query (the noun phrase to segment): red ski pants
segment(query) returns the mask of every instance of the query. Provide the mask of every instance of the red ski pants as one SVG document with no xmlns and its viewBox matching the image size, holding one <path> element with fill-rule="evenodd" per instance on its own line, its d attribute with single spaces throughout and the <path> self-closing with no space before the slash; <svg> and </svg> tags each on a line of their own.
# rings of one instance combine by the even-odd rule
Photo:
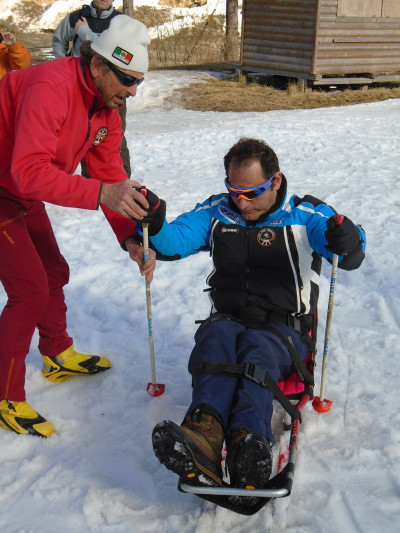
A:
<svg viewBox="0 0 400 533">
<path fill-rule="evenodd" d="M 31 340 L 37 326 L 39 333 L 39 350 L 42 355 L 55 356 L 68 348 L 73 342 L 66 332 L 66 308 L 63 287 L 69 281 L 69 268 L 59 249 L 43 202 L 19 200 L 0 188 L 0 280 L 7 294 L 8 299 L 0 317 L 0 400 L 6 398 L 11 401 L 25 401 L 25 360 L 30 348 Z"/>
</svg>

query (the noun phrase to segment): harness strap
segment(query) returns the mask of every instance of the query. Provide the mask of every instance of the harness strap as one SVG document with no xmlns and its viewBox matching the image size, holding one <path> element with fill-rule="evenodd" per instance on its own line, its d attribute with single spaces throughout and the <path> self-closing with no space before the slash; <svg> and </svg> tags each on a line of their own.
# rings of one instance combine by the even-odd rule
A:
<svg viewBox="0 0 400 533">
<path fill-rule="evenodd" d="M 304 382 L 310 385 L 314 386 L 314 379 L 313 377 L 304 365 L 301 359 L 290 340 L 279 330 L 270 324 L 266 324 L 263 328 L 269 331 L 278 337 L 287 348 L 295 366 L 297 370 L 301 376 Z"/>
<path fill-rule="evenodd" d="M 258 385 L 270 390 L 279 402 L 292 418 L 297 419 L 301 421 L 301 414 L 293 405 L 281 390 L 267 371 L 261 367 L 248 361 L 245 365 L 239 364 L 231 364 L 206 361 L 199 364 L 194 371 L 193 376 L 194 377 L 204 374 L 220 374 L 238 378 L 245 378 Z"/>
<path fill-rule="evenodd" d="M 217 313 L 210 315 L 206 320 L 196 320 L 195 324 L 201 324 L 205 326 L 215 321 L 224 320 L 234 321 L 248 328 L 264 330 L 269 329 L 268 324 L 278 323 L 287 325 L 294 329 L 301 337 L 303 342 L 307 345 L 310 351 L 315 351 L 315 336 L 309 337 L 309 330 L 316 331 L 316 320 L 315 316 L 309 315 L 302 315 L 298 317 L 279 310 L 266 311 L 256 308 L 246 308 L 239 316 L 235 316 L 224 313 Z M 274 328 L 273 333 L 279 335 Z"/>
<path fill-rule="evenodd" d="M 308 385 L 314 386 L 314 377 L 307 369 L 294 347 L 292 343 L 285 334 L 271 324 L 267 323 L 262 325 L 261 329 L 269 331 L 278 337 L 287 348 L 293 362 L 303 381 Z M 220 314 L 222 315 L 212 315 L 205 320 L 195 322 L 201 324 L 195 335 L 196 343 L 200 331 L 211 323 L 216 321 L 225 320 L 229 320 L 241 323 L 241 321 L 230 315 Z M 315 344 L 315 335 L 311 340 L 313 345 Z M 316 323 L 314 323 L 313 332 L 316 327 Z"/>
<path fill-rule="evenodd" d="M 237 378 L 246 378 L 252 382 L 270 390 L 279 402 L 292 418 L 301 420 L 301 414 L 293 405 L 287 397 L 281 390 L 267 371 L 263 368 L 250 362 L 244 364 L 233 364 L 205 361 L 197 366 L 192 374 L 193 378 L 203 374 L 221 374 Z M 262 329 L 269 331 L 278 337 L 287 348 L 292 360 L 304 383 L 310 387 L 314 387 L 314 377 L 305 366 L 290 340 L 278 329 L 269 323 L 262 325 Z M 196 321 L 202 324 L 195 335 L 195 340 L 202 328 L 210 323 L 219 320 L 232 320 L 240 323 L 241 321 L 229 315 L 212 315 L 204 321 Z M 315 317 L 314 318 L 314 328 L 316 328 Z M 315 335 L 311 341 L 315 343 Z"/>
</svg>

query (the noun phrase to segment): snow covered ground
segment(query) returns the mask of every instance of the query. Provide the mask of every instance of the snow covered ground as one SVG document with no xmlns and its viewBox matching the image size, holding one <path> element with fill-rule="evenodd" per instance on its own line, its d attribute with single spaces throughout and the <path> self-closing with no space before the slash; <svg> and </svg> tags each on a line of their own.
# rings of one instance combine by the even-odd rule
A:
<svg viewBox="0 0 400 533">
<path fill-rule="evenodd" d="M 223 155 L 241 135 L 263 138 L 276 150 L 291 193 L 316 195 L 364 226 L 367 233 L 367 256 L 359 271 L 338 272 L 325 395 L 334 402 L 330 414 L 317 415 L 309 404 L 303 413 L 294 486 L 291 496 L 267 505 L 257 514 L 248 518 L 217 507 L 215 512 L 201 514 L 202 500 L 176 491 L 176 476 L 158 464 L 152 452 L 151 430 L 163 418 L 180 422 L 191 397 L 190 380 L 186 367 L 196 327 L 194 321 L 209 314 L 209 302 L 203 291 L 211 265 L 207 253 L 173 263 L 159 263 L 151 286 L 157 381 L 166 385 L 165 395 L 152 399 L 145 390 L 151 378 L 144 279 L 120 247 L 101 213 L 47 206 L 58 240 L 71 269 L 71 280 L 66 289 L 69 329 L 78 349 L 91 353 L 102 353 L 110 357 L 114 367 L 107 373 L 87 380 L 78 378 L 54 386 L 41 377 L 41 362 L 35 335 L 27 361 L 27 397 L 30 404 L 54 424 L 58 433 L 47 440 L 0 431 L 0 531 L 7 533 L 182 533 L 285 531 L 289 533 L 397 533 L 400 529 L 400 436 L 398 348 L 400 341 L 400 304 L 398 242 L 400 197 L 398 184 L 400 100 L 338 108 L 243 114 L 187 111 L 174 107 L 169 100 L 174 89 L 210 74 L 178 71 L 149 72 L 135 99 L 129 101 L 127 135 L 135 178 L 166 199 L 169 220 L 213 193 L 223 191 Z M 319 356 L 316 378 L 318 394 L 330 273 L 330 267 L 326 262 L 321 278 Z M 0 287 L 0 306 L 7 300 Z"/>
<path fill-rule="evenodd" d="M 151 380 L 144 280 L 119 246 L 101 213 L 49 206 L 49 212 L 62 250 L 71 267 L 71 280 L 66 289 L 70 333 L 79 349 L 109 355 L 114 365 L 110 372 L 88 380 L 78 378 L 55 386 L 44 381 L 40 374 L 41 363 L 35 337 L 27 361 L 27 392 L 29 402 L 55 425 L 58 433 L 46 441 L 1 431 L 0 530 L 9 533 L 97 532 L 108 533 L 264 532 L 275 526 L 292 533 L 374 533 L 379 529 L 388 533 L 400 531 L 400 445 L 398 383 L 399 309 L 398 240 L 400 199 L 398 189 L 400 100 L 340 108 L 233 114 L 190 112 L 167 105 L 172 90 L 202 75 L 191 72 L 149 72 L 135 99 L 128 102 L 129 114 L 127 136 L 136 178 L 166 199 L 169 219 L 223 188 L 223 156 L 240 135 L 262 137 L 275 148 L 289 182 L 289 193 L 312 194 L 327 201 L 367 229 L 367 257 L 359 271 L 338 273 L 328 367 L 326 395 L 335 403 L 329 415 L 317 415 L 309 405 L 304 411 L 293 494 L 247 518 L 219 508 L 213 514 L 201 514 L 201 499 L 175 491 L 176 477 L 158 463 L 152 452 L 151 432 L 154 425 L 165 418 L 180 422 L 190 399 L 190 380 L 186 367 L 196 327 L 193 320 L 207 316 L 210 307 L 203 291 L 211 263 L 206 253 L 173 263 L 159 263 L 151 286 L 157 381 L 166 384 L 166 393 L 157 399 L 146 395 L 146 385 Z M 331 266 L 325 263 L 321 282 L 319 355 L 322 349 Z M 321 359 L 317 371 L 317 392 L 319 388 Z M 0 291 L 0 304 L 5 304 L 4 291 Z"/>
</svg>

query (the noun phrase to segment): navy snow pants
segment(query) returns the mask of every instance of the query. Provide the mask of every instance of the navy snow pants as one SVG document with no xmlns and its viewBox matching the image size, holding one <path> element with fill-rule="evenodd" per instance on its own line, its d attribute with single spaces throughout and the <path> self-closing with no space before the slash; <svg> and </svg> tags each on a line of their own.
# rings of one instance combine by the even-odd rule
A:
<svg viewBox="0 0 400 533">
<path fill-rule="evenodd" d="M 289 376 L 294 370 L 293 362 L 287 348 L 277 336 L 266 330 L 248 328 L 231 320 L 217 320 L 200 327 L 196 335 L 196 343 L 189 360 L 188 368 L 192 376 L 198 364 L 207 361 L 232 364 L 244 364 L 249 361 L 267 370 L 273 379 L 277 382 Z M 206 403 L 210 405 L 221 415 L 226 433 L 243 427 L 262 434 L 274 444 L 271 423 L 274 396 L 271 391 L 244 378 L 238 378 L 219 374 L 215 375 L 204 374 L 195 377 L 193 381 L 192 401 L 187 414 L 200 405 Z M 295 349 L 303 361 L 309 352 L 306 344 L 302 342 L 300 335 L 292 328 L 283 324 L 272 324 L 292 340 Z"/>
</svg>

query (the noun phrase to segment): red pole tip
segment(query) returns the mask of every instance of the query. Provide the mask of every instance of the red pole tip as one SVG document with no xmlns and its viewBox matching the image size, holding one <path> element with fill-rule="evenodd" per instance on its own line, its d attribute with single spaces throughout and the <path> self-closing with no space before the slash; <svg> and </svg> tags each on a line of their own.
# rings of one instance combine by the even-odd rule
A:
<svg viewBox="0 0 400 533">
<path fill-rule="evenodd" d="M 162 395 L 165 391 L 165 384 L 158 384 L 148 383 L 147 387 L 146 389 L 148 394 L 153 397 L 157 397 Z"/>
<path fill-rule="evenodd" d="M 326 399 L 322 400 L 317 396 L 313 399 L 312 405 L 315 411 L 321 414 L 329 412 L 332 406 L 332 401 Z"/>
</svg>

